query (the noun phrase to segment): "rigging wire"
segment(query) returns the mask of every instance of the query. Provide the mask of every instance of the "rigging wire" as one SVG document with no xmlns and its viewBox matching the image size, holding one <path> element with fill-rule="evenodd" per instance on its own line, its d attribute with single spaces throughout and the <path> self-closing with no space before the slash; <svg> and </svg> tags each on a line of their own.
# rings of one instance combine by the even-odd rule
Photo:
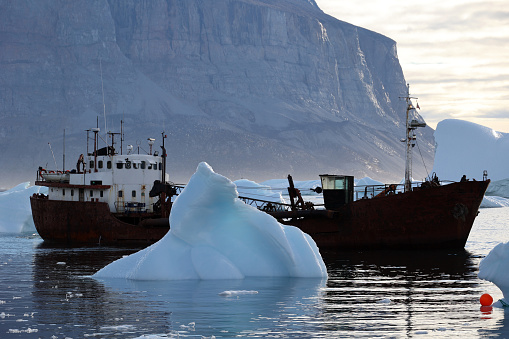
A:
<svg viewBox="0 0 509 339">
<path fill-rule="evenodd" d="M 420 149 L 419 144 L 416 139 L 416 144 L 424 166 L 426 171 L 427 177 L 429 177 L 429 173 L 427 169 L 427 167 L 425 163 Z"/>
<path fill-rule="evenodd" d="M 57 171 L 58 169 L 58 168 L 56 160 L 51 146 L 50 142 L 48 142 L 49 147 L 51 151 L 55 164 L 55 167 Z"/>
</svg>

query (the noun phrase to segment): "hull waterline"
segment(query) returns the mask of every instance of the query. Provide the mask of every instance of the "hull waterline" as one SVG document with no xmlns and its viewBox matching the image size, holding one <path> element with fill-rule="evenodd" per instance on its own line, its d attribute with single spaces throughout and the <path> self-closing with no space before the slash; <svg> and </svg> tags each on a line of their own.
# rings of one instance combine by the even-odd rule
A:
<svg viewBox="0 0 509 339">
<path fill-rule="evenodd" d="M 107 203 L 86 201 L 78 202 L 51 200 L 41 196 L 32 196 L 30 199 L 35 227 L 40 236 L 46 241 L 71 245 L 88 245 L 147 246 L 161 239 L 169 231 L 169 223 L 168 218 L 155 218 L 139 217 L 135 215 L 122 217 L 131 222 L 125 222 L 111 213 Z"/>
</svg>

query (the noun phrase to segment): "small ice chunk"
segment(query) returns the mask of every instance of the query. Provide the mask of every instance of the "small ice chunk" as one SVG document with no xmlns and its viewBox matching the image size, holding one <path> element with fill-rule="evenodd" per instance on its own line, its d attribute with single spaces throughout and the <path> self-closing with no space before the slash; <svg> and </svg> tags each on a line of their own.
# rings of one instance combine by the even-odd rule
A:
<svg viewBox="0 0 509 339">
<path fill-rule="evenodd" d="M 258 294 L 258 291 L 252 290 L 227 290 L 229 291 L 224 291 L 219 293 L 218 295 L 226 297 L 236 296 L 240 295 L 253 294 Z"/>
</svg>

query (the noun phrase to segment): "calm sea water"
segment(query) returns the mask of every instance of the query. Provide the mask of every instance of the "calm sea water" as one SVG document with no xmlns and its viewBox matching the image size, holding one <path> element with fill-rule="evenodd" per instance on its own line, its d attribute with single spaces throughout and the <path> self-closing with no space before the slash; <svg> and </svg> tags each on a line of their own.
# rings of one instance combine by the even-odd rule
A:
<svg viewBox="0 0 509 339">
<path fill-rule="evenodd" d="M 136 249 L 94 248 L 58 248 L 46 246 L 38 236 L 0 235 L 0 338 L 59 338 L 216 337 L 268 337 L 272 338 L 377 337 L 509 337 L 509 310 L 497 309 L 481 311 L 479 301 L 480 294 L 489 293 L 497 300 L 503 296 L 494 284 L 480 280 L 476 277 L 479 262 L 497 243 L 509 241 L 509 208 L 482 209 L 476 221 L 465 250 L 455 251 L 366 251 L 323 253 L 329 274 L 329 280 L 303 279 L 248 279 L 237 281 L 190 281 L 172 282 L 98 281 L 87 277 L 113 260 L 136 251 Z M 224 296 L 223 291 L 250 291 Z"/>
</svg>

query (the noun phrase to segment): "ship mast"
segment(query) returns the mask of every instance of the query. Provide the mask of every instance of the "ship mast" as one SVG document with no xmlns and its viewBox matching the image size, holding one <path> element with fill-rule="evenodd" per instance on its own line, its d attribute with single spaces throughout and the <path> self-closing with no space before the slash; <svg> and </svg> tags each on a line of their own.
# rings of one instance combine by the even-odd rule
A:
<svg viewBox="0 0 509 339">
<path fill-rule="evenodd" d="M 414 119 L 410 120 L 410 111 L 415 109 L 412 103 L 411 99 L 418 99 L 415 97 L 410 97 L 409 84 L 407 84 L 407 92 L 404 98 L 406 102 L 406 138 L 402 141 L 406 142 L 406 154 L 405 171 L 405 175 L 404 192 L 408 192 L 412 190 L 412 149 L 415 145 L 416 136 L 414 130 L 419 127 L 425 127 L 427 123 L 421 123 Z"/>
</svg>

